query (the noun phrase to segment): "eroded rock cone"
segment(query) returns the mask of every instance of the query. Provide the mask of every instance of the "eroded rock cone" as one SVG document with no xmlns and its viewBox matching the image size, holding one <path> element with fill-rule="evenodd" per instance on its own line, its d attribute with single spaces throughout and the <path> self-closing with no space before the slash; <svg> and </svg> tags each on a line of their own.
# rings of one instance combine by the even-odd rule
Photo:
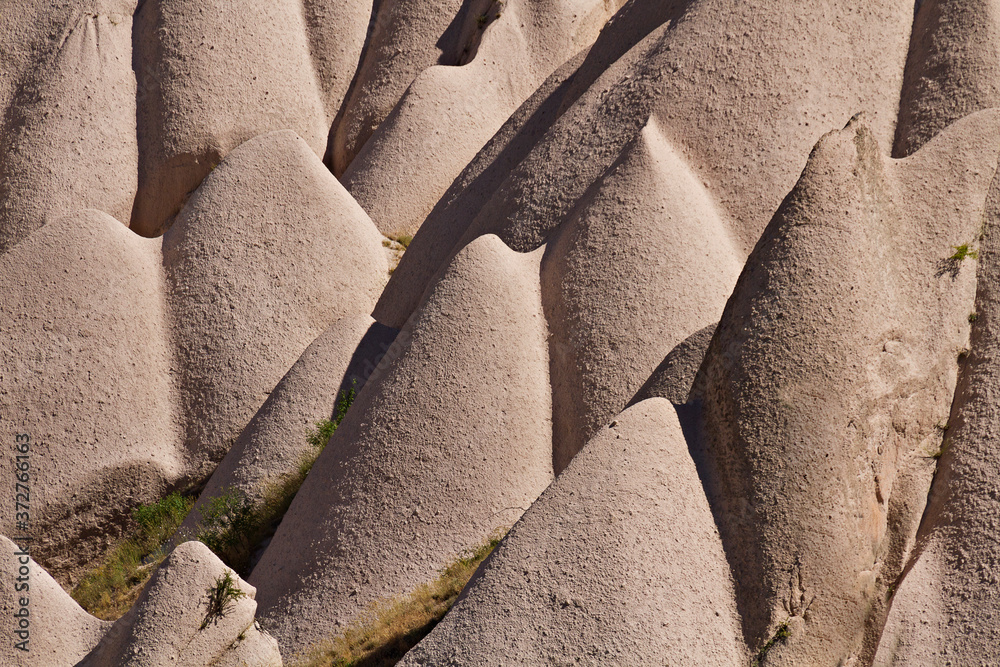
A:
<svg viewBox="0 0 1000 667">
<path fill-rule="evenodd" d="M 655 398 L 637 404 L 616 417 L 615 422 L 595 437 L 525 514 L 477 574 L 445 620 L 407 656 L 401 665 L 488 665 L 502 654 L 505 664 L 536 665 L 591 663 L 650 665 L 668 662 L 689 665 L 740 665 L 746 662 L 728 564 L 703 490 L 672 406 L 665 399 Z"/>
<path fill-rule="evenodd" d="M 742 254 L 711 198 L 689 166 L 668 143 L 656 121 L 652 119 L 549 243 L 542 267 L 543 300 L 549 325 L 553 394 L 553 439 L 555 471 L 561 471 L 585 443 L 620 412 L 670 350 L 691 334 L 719 318 L 740 272 Z"/>
<path fill-rule="evenodd" d="M 368 140 L 393 109 L 406 89 L 420 72 L 434 64 L 457 64 L 461 53 L 475 28 L 475 15 L 470 15 L 470 7 L 482 8 L 488 0 L 380 0 L 363 57 L 357 68 L 351 88 L 331 133 L 329 163 L 335 174 L 342 175 Z"/>
<path fill-rule="evenodd" d="M 861 118 L 824 137 L 814 150 L 798 184 L 783 203 L 752 254 L 725 311 L 695 386 L 703 399 L 703 432 L 695 441 L 696 460 L 705 460 L 703 475 L 733 574 L 747 643 L 757 652 L 784 627 L 792 634 L 771 648 L 766 663 L 778 665 L 861 663 L 873 649 L 885 612 L 886 593 L 898 576 L 912 545 L 934 468 L 932 454 L 939 446 L 954 392 L 960 354 L 967 344 L 976 273 L 966 249 L 977 239 L 1000 147 L 997 112 L 983 112 L 957 123 L 908 160 L 894 161 L 882 155 L 869 125 Z"/>
<path fill-rule="evenodd" d="M 400 331 L 401 355 L 368 382 L 311 471 L 250 579 L 258 587 L 262 618 L 280 642 L 286 658 L 335 633 L 336 624 L 351 621 L 373 601 L 404 594 L 430 580 L 462 551 L 479 546 L 495 529 L 511 525 L 552 479 L 551 422 L 545 331 L 538 284 L 539 254 L 516 254 L 495 237 L 483 237 L 459 255 L 422 310 Z"/>
<path fill-rule="evenodd" d="M 899 157 L 910 155 L 945 128 L 968 114 L 1000 105 L 1000 55 L 995 46 L 1000 36 L 1000 4 L 994 0 L 928 0 L 920 4 L 915 20 L 903 88 L 894 152 Z"/>
<path fill-rule="evenodd" d="M 280 379 L 313 340 L 338 318 L 369 313 L 386 279 L 387 268 L 379 234 L 364 213 L 303 141 L 289 130 L 259 136 L 229 155 L 194 194 L 163 241 L 163 256 L 183 403 L 186 446 L 194 468 L 206 477 L 227 452 Z"/>
<path fill-rule="evenodd" d="M 379 126 L 344 171 L 341 181 L 386 235 L 414 234 L 456 177 L 508 118 L 559 65 L 592 43 L 601 27 L 617 8 L 616 3 L 592 0 L 509 0 L 483 16 L 482 35 L 472 61 L 428 67 L 416 76 L 386 119 Z M 395 187 L 402 182 L 409 184 L 406 188 Z"/>
<path fill-rule="evenodd" d="M 873 115 L 876 134 L 887 148 L 893 135 L 913 8 L 911 2 L 892 0 L 846 6 L 835 11 L 823 3 L 800 1 L 778 3 L 701 0 L 665 7 L 659 0 L 643 0 L 624 7 L 590 51 L 575 85 L 588 87 L 565 94 L 564 101 L 572 104 L 548 129 L 526 157 L 500 179 L 496 188 L 477 209 L 466 211 L 469 220 L 448 252 L 426 251 L 406 256 L 385 297 L 414 307 L 453 254 L 482 234 L 495 233 L 516 250 L 527 251 L 539 247 L 563 224 L 653 117 L 668 142 L 705 186 L 744 256 L 750 252 L 777 206 L 796 181 L 810 149 L 824 132 L 840 127 L 861 109 Z M 594 79 L 599 63 L 615 60 Z M 650 21 L 663 22 L 651 31 Z"/>
<path fill-rule="evenodd" d="M 172 377 L 170 335 L 158 241 L 143 239 L 106 214 L 93 210 L 76 212 L 50 222 L 0 257 L 0 328 L 6 340 L 0 351 L 0 426 L 13 443 L 14 433 L 28 434 L 32 443 L 31 508 L 36 530 L 32 554 L 61 582 L 85 569 L 118 539 L 133 507 L 156 500 L 185 473 L 184 457 L 180 455 L 178 399 Z M 0 508 L 3 533 L 15 535 L 14 502 Z"/>
<path fill-rule="evenodd" d="M 0 560 L 3 564 L 4 585 L 0 587 L 0 611 L 6 619 L 0 638 L 0 663 L 12 667 L 72 667 L 91 651 L 111 625 L 88 614 L 74 601 L 52 577 L 30 557 L 30 546 L 24 549 L 0 535 Z"/>
<path fill-rule="evenodd" d="M 978 287 L 969 353 L 963 368 L 945 438 L 931 456 L 940 460 L 920 530 L 917 549 L 899 583 L 887 592 L 891 597 L 891 607 L 874 663 L 880 667 L 919 664 L 990 664 L 1000 661 L 1000 598 L 997 587 L 1000 576 L 1000 546 L 997 541 L 997 519 L 1000 509 L 996 492 L 1000 471 L 996 442 L 1000 417 L 997 407 L 998 382 L 1000 378 L 1000 298 L 996 288 L 1000 283 L 1000 184 L 995 179 L 988 204 L 984 234 L 977 261 Z"/>
<path fill-rule="evenodd" d="M 290 129 L 302 137 L 316 155 L 322 156 L 326 147 L 327 122 L 321 90 L 310 59 L 310 45 L 300 3 L 296 0 L 149 0 L 142 3 L 136 15 L 135 77 L 137 82 L 139 167 L 138 190 L 130 226 L 145 237 L 163 234 L 188 197 L 229 152 L 250 139 L 268 132 Z"/>
<path fill-rule="evenodd" d="M 385 357 L 388 364 L 399 347 L 393 345 L 397 331 L 377 324 L 367 314 L 339 319 L 312 342 L 272 391 L 213 473 L 197 502 L 177 534 L 197 535 L 205 503 L 232 493 L 237 493 L 256 504 L 272 501 L 283 483 L 300 475 L 305 460 L 319 453 L 307 437 L 319 420 L 335 418 L 342 397 L 346 400 L 347 393 L 356 394 Z"/>
<path fill-rule="evenodd" d="M 71 12 L 57 29 L 58 38 L 35 48 L 30 69 L 25 72 L 0 123 L 0 253 L 11 247 L 47 221 L 87 207 L 102 210 L 128 225 L 137 185 L 137 155 L 135 110 L 136 86 L 131 64 L 131 16 L 135 1 L 101 2 L 91 11 L 81 7 Z"/>
<path fill-rule="evenodd" d="M 109 629 L 99 644 L 79 663 L 79 667 L 155 667 L 164 666 L 203 667 L 210 665 L 252 664 L 256 667 L 282 667 L 276 641 L 257 627 L 253 618 L 257 606 L 254 601 L 255 589 L 234 574 L 201 542 L 186 542 L 175 548 L 154 575 L 135 605 Z"/>
</svg>

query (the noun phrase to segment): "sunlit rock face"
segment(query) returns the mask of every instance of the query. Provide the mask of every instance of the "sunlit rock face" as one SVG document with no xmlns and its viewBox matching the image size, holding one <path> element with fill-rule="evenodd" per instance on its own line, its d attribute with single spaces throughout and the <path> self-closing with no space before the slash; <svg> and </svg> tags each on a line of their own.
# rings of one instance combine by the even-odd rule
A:
<svg viewBox="0 0 1000 667">
<path fill-rule="evenodd" d="M 387 600 L 401 600 L 497 531 L 509 531 L 442 621 L 415 634 L 405 665 L 559 664 L 830 665 L 994 664 L 998 654 L 995 427 L 1000 128 L 1000 4 L 992 0 L 812 0 L 277 0 L 32 0 L 0 9 L 0 427 L 15 494 L 0 505 L 1 568 L 13 582 L 26 567 L 33 591 L 26 606 L 14 588 L 0 595 L 5 615 L 31 606 L 34 653 L 16 649 L 18 625 L 4 625 L 0 663 L 15 665 L 279 665 L 300 660 Z M 100 621 L 67 595 L 139 527 L 133 513 L 175 491 L 189 497 L 194 511 L 137 562 L 124 617 Z M 221 580 L 234 603 L 214 618 L 211 592 Z"/>
</svg>

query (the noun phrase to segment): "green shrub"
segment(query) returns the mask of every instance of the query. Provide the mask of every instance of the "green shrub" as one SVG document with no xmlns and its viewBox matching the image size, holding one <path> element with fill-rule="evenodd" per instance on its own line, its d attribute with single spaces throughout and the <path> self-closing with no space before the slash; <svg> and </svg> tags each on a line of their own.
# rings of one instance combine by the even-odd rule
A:
<svg viewBox="0 0 1000 667">
<path fill-rule="evenodd" d="M 334 415 L 333 419 L 323 419 L 315 423 L 315 427 L 307 433 L 307 441 L 316 448 L 322 450 L 339 426 L 355 399 L 357 394 L 356 387 L 357 383 L 354 379 L 350 387 L 339 392 L 335 405 Z"/>
<path fill-rule="evenodd" d="M 320 452 L 346 415 L 357 394 L 355 380 L 349 388 L 341 391 L 336 402 L 333 420 L 316 421 L 315 430 L 308 431 L 307 440 L 317 450 L 303 455 L 296 470 L 265 489 L 261 501 L 256 503 L 236 488 L 224 489 L 220 495 L 205 502 L 201 509 L 201 520 L 196 538 L 203 542 L 227 564 L 241 574 L 247 575 L 254 548 L 273 532 L 277 523 L 281 520 L 311 469 Z"/>
<path fill-rule="evenodd" d="M 210 623 L 216 623 L 228 613 L 237 600 L 247 595 L 239 588 L 236 581 L 232 576 L 232 572 L 228 570 L 215 580 L 215 584 L 206 590 L 208 597 L 208 608 L 206 616 L 201 625 L 201 629 L 205 629 Z"/>
<path fill-rule="evenodd" d="M 948 259 L 958 262 L 960 262 L 967 258 L 978 259 L 978 252 L 974 249 L 972 249 L 968 243 L 957 246 L 953 246 L 955 253 Z"/>
<path fill-rule="evenodd" d="M 201 519 L 196 539 L 202 542 L 231 567 L 242 569 L 248 559 L 259 520 L 253 501 L 237 488 L 226 488 L 220 495 L 205 502 L 200 509 Z"/>
<path fill-rule="evenodd" d="M 769 652 L 778 642 L 785 643 L 791 635 L 791 632 L 787 621 L 779 626 L 775 633 L 758 652 L 755 658 L 751 663 L 751 667 L 759 667 L 764 664 L 766 657 Z"/>
</svg>

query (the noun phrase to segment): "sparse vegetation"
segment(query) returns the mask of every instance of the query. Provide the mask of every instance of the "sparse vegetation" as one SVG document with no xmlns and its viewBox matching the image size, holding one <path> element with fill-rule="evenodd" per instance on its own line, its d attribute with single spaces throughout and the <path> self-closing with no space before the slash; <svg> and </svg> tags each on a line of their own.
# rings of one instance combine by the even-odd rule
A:
<svg viewBox="0 0 1000 667">
<path fill-rule="evenodd" d="M 778 627 L 775 633 L 759 651 L 751 663 L 751 667 L 761 667 L 764 663 L 766 657 L 769 652 L 778 642 L 785 643 L 791 634 L 787 620 Z"/>
<path fill-rule="evenodd" d="M 238 586 L 231 571 L 227 570 L 224 574 L 217 578 L 214 585 L 205 590 L 208 596 L 208 608 L 206 616 L 201 625 L 201 629 L 205 629 L 210 623 L 218 623 L 229 611 L 238 599 L 247 596 Z"/>
<path fill-rule="evenodd" d="M 949 259 L 957 262 L 961 262 L 967 258 L 978 259 L 978 253 L 975 249 L 971 248 L 969 244 L 965 243 L 958 246 L 953 246 L 955 252 Z"/>
<path fill-rule="evenodd" d="M 234 488 L 224 489 L 220 495 L 207 501 L 200 509 L 201 517 L 197 539 L 203 542 L 228 565 L 241 574 L 248 574 L 254 549 L 275 530 L 310 471 L 318 456 L 346 415 L 357 394 L 356 380 L 350 386 L 339 393 L 332 420 L 324 419 L 315 423 L 315 428 L 307 433 L 307 441 L 317 449 L 303 455 L 296 470 L 265 490 L 260 501 L 256 503 L 243 492 Z"/>
<path fill-rule="evenodd" d="M 307 441 L 315 447 L 323 449 L 346 415 L 357 395 L 357 383 L 354 379 L 348 389 L 341 390 L 336 403 L 333 419 L 325 419 L 315 422 L 315 428 L 307 432 Z"/>
<path fill-rule="evenodd" d="M 496 548 L 503 536 L 503 532 L 498 531 L 481 546 L 464 554 L 443 570 L 437 579 L 419 587 L 406 597 L 391 600 L 373 605 L 368 613 L 357 619 L 339 636 L 317 647 L 302 661 L 296 664 L 300 667 L 385 667 L 395 664 L 414 646 L 435 627 L 450 609 L 479 565 Z"/>
<path fill-rule="evenodd" d="M 968 315 L 968 320 L 970 324 L 975 322 L 978 318 L 978 314 L 975 312 L 973 312 Z"/>
<path fill-rule="evenodd" d="M 952 246 L 954 253 L 948 257 L 938 262 L 936 276 L 941 277 L 945 275 L 950 275 L 953 279 L 957 277 L 960 271 L 962 262 L 966 259 L 978 259 L 978 251 L 972 247 L 968 242 L 957 246 Z"/>
<path fill-rule="evenodd" d="M 413 238 L 412 235 L 404 234 L 385 237 L 381 245 L 389 250 L 390 259 L 389 274 L 391 275 L 395 270 Z"/>
<path fill-rule="evenodd" d="M 252 499 L 236 488 L 227 488 L 219 495 L 205 502 L 200 508 L 201 520 L 196 538 L 205 544 L 226 563 L 232 567 L 242 570 L 247 564 L 260 519 L 259 513 Z"/>
<path fill-rule="evenodd" d="M 93 615 L 104 620 L 115 620 L 131 607 L 151 574 L 167 555 L 161 547 L 172 537 L 187 515 L 193 505 L 194 500 L 175 492 L 155 503 L 138 507 L 132 516 L 136 526 L 131 535 L 118 544 L 111 552 L 103 565 L 83 578 L 71 594 L 78 604 Z"/>
</svg>

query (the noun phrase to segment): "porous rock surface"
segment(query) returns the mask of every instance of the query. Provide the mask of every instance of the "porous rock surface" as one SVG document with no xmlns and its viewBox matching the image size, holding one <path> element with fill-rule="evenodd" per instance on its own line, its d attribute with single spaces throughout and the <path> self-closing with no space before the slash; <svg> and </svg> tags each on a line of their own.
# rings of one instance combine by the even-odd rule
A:
<svg viewBox="0 0 1000 667">
<path fill-rule="evenodd" d="M 553 440 L 555 469 L 562 470 L 586 442 L 621 410 L 671 349 L 690 335 L 718 319 L 740 271 L 742 254 L 711 198 L 690 168 L 669 144 L 653 118 L 548 244 L 542 268 L 543 300 L 549 325 L 553 394 Z M 626 211 L 621 211 L 621 200 L 632 202 Z"/>
<path fill-rule="evenodd" d="M 540 252 L 521 256 L 495 237 L 487 236 L 470 245 L 457 257 L 421 312 L 400 331 L 401 354 L 369 381 L 317 461 L 249 581 L 258 587 L 262 618 L 276 634 L 287 657 L 323 638 L 324 629 L 350 620 L 374 600 L 401 595 L 433 577 L 459 553 L 482 543 L 495 529 L 510 526 L 552 479 L 551 406 L 548 391 L 548 362 L 538 276 Z"/>
<path fill-rule="evenodd" d="M 321 157 L 325 149 L 326 121 L 324 98 L 310 59 L 310 50 L 301 3 L 294 0 L 211 0 L 145 0 L 136 13 L 135 65 L 137 90 L 138 145 L 140 154 L 138 191 L 130 224 L 138 233 L 152 237 L 162 233 L 192 191 L 230 151 L 251 138 L 275 130 L 293 129 Z"/>
<path fill-rule="evenodd" d="M 79 663 L 79 667 L 102 667 L 109 665 L 132 667 L 182 666 L 191 667 L 232 663 L 238 656 L 251 659 L 256 667 L 280 667 L 282 663 L 275 639 L 260 631 L 255 624 L 255 589 L 234 574 L 201 542 L 185 542 L 175 548 L 153 576 L 132 609 L 112 625 L 96 647 Z M 237 593 L 231 597 L 222 611 L 212 606 L 211 597 L 228 572 Z"/>
<path fill-rule="evenodd" d="M 72 667 L 87 655 L 97 644 L 111 623 L 100 620 L 86 613 L 47 572 L 32 559 L 30 543 L 23 549 L 4 536 L 0 536 L 0 560 L 3 564 L 4 585 L 0 590 L 0 611 L 5 619 L 0 648 L 0 663 L 12 667 Z M 22 630 L 21 619 L 26 621 Z"/>
<path fill-rule="evenodd" d="M 31 54 L 30 64 L 23 69 L 0 119 L 0 252 L 21 241 L 31 231 L 43 225 L 46 220 L 84 208 L 100 209 L 128 225 L 137 185 L 136 86 L 131 64 L 131 14 L 135 3 L 122 0 L 115 2 L 88 2 L 70 12 L 57 12 L 65 21 L 50 27 L 50 48 Z M 9 15 L 20 15 L 22 10 L 11 7 Z M 19 19 L 31 18 L 31 9 Z"/>
<path fill-rule="evenodd" d="M 81 210 L 52 221 L 0 256 L 0 328 L 7 339 L 0 349 L 0 423 L 12 444 L 17 433 L 30 436 L 31 518 L 39 528 L 32 546 L 34 557 L 63 578 L 83 568 L 113 544 L 131 507 L 154 501 L 183 474 L 170 347 L 158 241 L 139 238 L 118 221 L 99 211 Z M 3 534 L 15 535 L 15 506 L 12 501 L 1 508 Z M 79 535 L 95 533 L 98 539 L 81 540 Z"/>
<path fill-rule="evenodd" d="M 493 19 L 484 29 L 473 59 L 458 66 L 440 65 L 426 68 L 415 78 L 392 111 L 343 172 L 342 181 L 384 234 L 414 234 L 453 180 L 509 117 L 556 68 L 593 41 L 602 26 L 618 7 L 604 0 L 507 0 L 497 11 L 483 15 Z M 392 186 L 404 180 L 414 185 L 405 189 Z"/>
<path fill-rule="evenodd" d="M 264 403 L 247 425 L 236 442 L 216 468 L 192 511 L 179 530 L 180 534 L 197 535 L 202 505 L 210 500 L 235 491 L 255 502 L 261 502 L 267 490 L 297 472 L 304 459 L 315 451 L 306 436 L 320 420 L 334 418 L 340 392 L 359 391 L 380 362 L 378 355 L 390 351 L 397 331 L 377 324 L 367 314 L 339 319 L 313 341 L 270 393 Z"/>
<path fill-rule="evenodd" d="M 938 468 L 918 536 L 918 546 L 892 597 L 891 608 L 874 664 L 881 666 L 919 664 L 988 664 L 1000 661 L 1000 629 L 996 622 L 1000 609 L 995 565 L 1000 559 L 1000 546 L 997 542 L 998 501 L 995 490 L 1000 474 L 1000 463 L 994 443 L 998 427 L 997 393 L 1000 303 L 997 287 L 1000 282 L 1000 245 L 998 239 L 1000 216 L 1000 185 L 995 178 L 988 202 L 981 253 L 977 267 L 978 285 L 969 357 L 964 361 L 945 440 L 937 452 Z"/>
<path fill-rule="evenodd" d="M 861 117 L 821 139 L 797 185 L 784 201 L 748 261 L 721 320 L 696 382 L 702 402 L 702 428 L 694 443 L 736 583 L 736 595 L 748 644 L 756 651 L 784 625 L 792 636 L 770 649 L 768 664 L 838 664 L 869 656 L 884 618 L 886 593 L 899 576 L 913 542 L 934 470 L 934 458 L 954 395 L 960 353 L 967 345 L 976 279 L 971 260 L 948 260 L 955 247 L 978 237 L 999 154 L 997 113 L 991 110 L 962 120 L 907 160 L 894 161 L 884 156 L 869 125 Z"/>
<path fill-rule="evenodd" d="M 656 664 L 668 657 L 670 664 L 737 665 L 746 663 L 730 572 L 705 494 L 672 406 L 665 399 L 653 398 L 628 408 L 590 442 L 523 516 L 476 576 L 446 620 L 407 656 L 402 665 L 484 665 L 501 655 L 506 664 L 535 665 L 564 664 Z"/>
<path fill-rule="evenodd" d="M 322 331 L 342 316 L 369 313 L 385 281 L 386 263 L 379 237 L 369 219 L 301 139 L 289 130 L 258 136 L 229 155 L 196 192 L 163 239 L 163 256 L 187 431 L 185 440 L 196 466 L 212 465 L 224 456 L 270 392 L 303 351 Z"/>
<path fill-rule="evenodd" d="M 786 0 L 274 0 L 27 0 L 0 3 L 0 443 L 30 435 L 30 522 L 16 519 L 14 502 L 0 507 L 0 533 L 30 540 L 40 604 L 36 661 L 97 664 L 276 665 L 334 637 L 378 600 L 405 595 L 497 529 L 517 524 L 437 629 L 406 659 L 407 664 L 553 663 L 827 665 L 991 664 L 997 661 L 993 419 L 998 133 L 998 7 L 994 0 Z M 335 414 L 339 394 L 353 386 L 358 395 L 269 541 L 253 546 L 264 633 L 249 598 L 203 629 L 205 592 L 226 567 L 198 544 L 179 544 L 131 610 L 108 631 L 54 587 L 70 588 L 135 527 L 133 510 L 173 491 L 200 496 L 198 508 L 232 487 L 259 502 L 300 472 L 310 426 Z"/>
</svg>

